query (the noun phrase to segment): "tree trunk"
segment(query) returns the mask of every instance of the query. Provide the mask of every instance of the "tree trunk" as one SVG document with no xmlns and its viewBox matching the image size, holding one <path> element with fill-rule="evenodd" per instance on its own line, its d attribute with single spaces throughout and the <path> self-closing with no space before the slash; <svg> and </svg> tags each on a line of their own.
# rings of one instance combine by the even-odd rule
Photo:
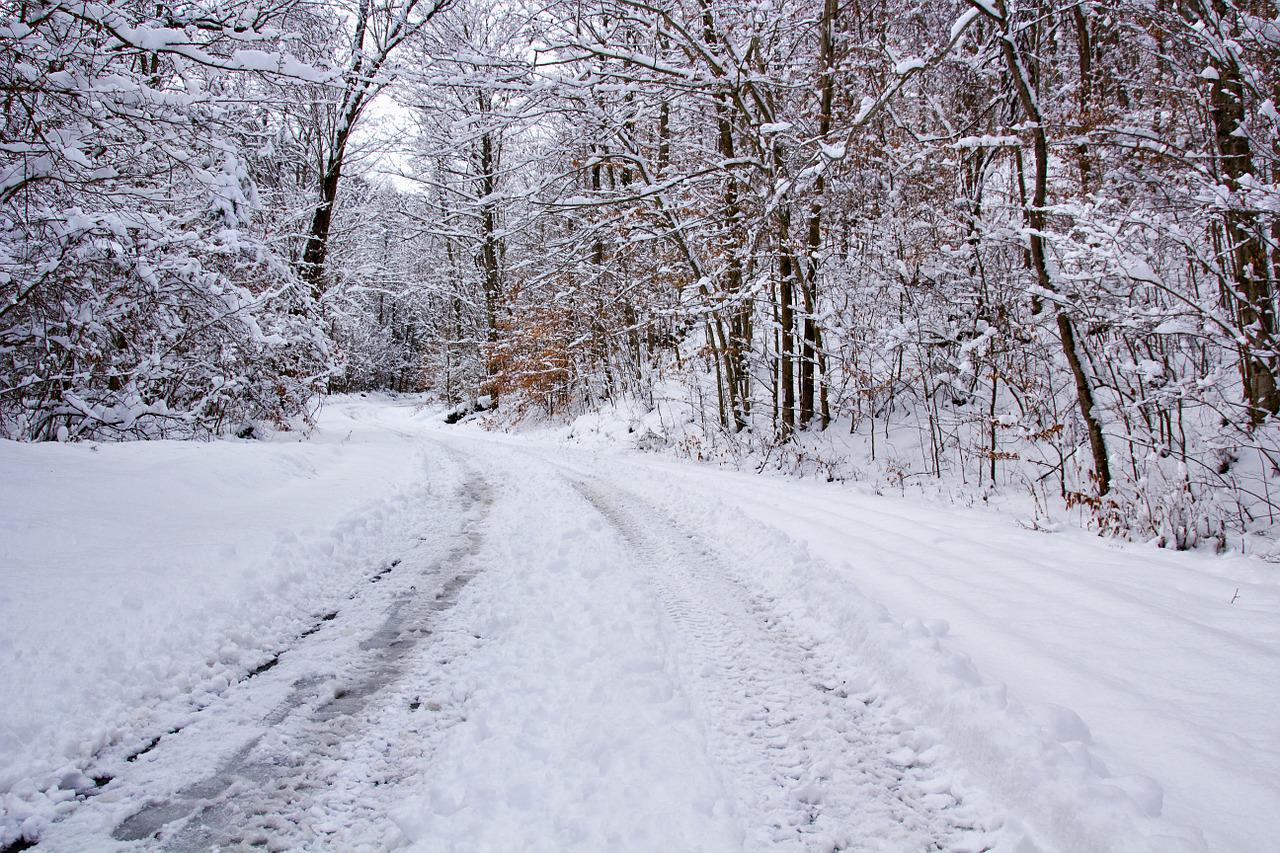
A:
<svg viewBox="0 0 1280 853">
<path fill-rule="evenodd" d="M 1228 209 L 1224 214 L 1226 264 L 1231 286 L 1226 308 L 1236 314 L 1244 340 L 1241 350 L 1241 367 L 1244 395 L 1249 407 L 1250 425 L 1255 426 L 1280 410 L 1280 393 L 1277 389 L 1276 368 L 1276 321 L 1273 303 L 1274 293 L 1261 232 L 1262 224 L 1251 211 Z M 1241 71 L 1236 62 L 1228 55 L 1211 57 L 1216 77 L 1211 83 L 1210 106 L 1221 176 L 1232 193 L 1240 192 L 1242 179 L 1255 171 L 1248 138 L 1236 133 L 1245 123 L 1244 88 Z M 1226 10 L 1221 0 L 1213 2 L 1214 17 L 1221 18 Z"/>
<path fill-rule="evenodd" d="M 780 439 L 789 439 L 794 431 L 796 402 L 794 368 L 794 333 L 795 329 L 793 280 L 795 272 L 791 253 L 787 246 L 790 215 L 784 206 L 779 214 L 779 226 L 780 328 L 780 380 L 781 384 Z"/>
<path fill-rule="evenodd" d="M 338 135 L 324 169 L 320 187 L 320 199 L 314 211 L 304 248 L 300 271 L 303 278 L 309 285 L 314 298 L 319 299 L 325 290 L 324 275 L 328 242 L 334 208 L 339 188 L 348 134 L 343 133 Z"/>
<path fill-rule="evenodd" d="M 815 414 L 815 372 L 819 366 L 819 354 L 821 335 L 816 315 L 821 273 L 822 218 L 825 200 L 825 173 L 819 173 L 813 186 L 813 200 L 810 207 L 807 238 L 807 272 L 804 290 L 805 316 L 803 325 L 804 343 L 804 354 L 801 366 L 801 388 L 799 425 L 802 429 L 808 426 Z M 835 60 L 834 25 L 838 7 L 836 0 L 824 0 L 822 15 L 819 24 L 818 136 L 821 143 L 826 144 L 831 128 L 834 99 L 834 70 Z M 822 410 L 826 411 L 826 389 L 822 388 L 821 395 L 823 401 Z M 825 429 L 830 415 L 824 414 L 820 423 Z M 816 381 L 825 381 L 825 375 Z"/>
<path fill-rule="evenodd" d="M 1045 208 L 1047 202 L 1049 149 L 1047 136 L 1037 98 L 1017 44 L 1007 4 L 1000 0 L 996 22 L 1000 26 L 1002 54 L 1021 106 L 1032 128 L 1034 163 L 1034 179 L 1031 203 L 1024 208 L 1025 218 L 1028 227 L 1031 265 L 1040 289 L 1047 294 L 1057 292 L 1048 265 L 1045 236 L 1047 223 Z M 1111 484 L 1111 475 L 1105 438 L 1094 410 L 1094 397 L 1091 381 L 1084 368 L 1072 320 L 1060 304 L 1055 301 L 1053 306 L 1060 343 L 1076 389 L 1079 412 L 1086 427 L 1094 467 L 1093 476 L 1100 495 L 1108 494 Z M 989 14 L 987 6 L 979 5 L 980 9 Z"/>
<path fill-rule="evenodd" d="M 1080 127 L 1078 132 L 1082 140 L 1094 123 L 1091 115 L 1093 88 L 1093 47 L 1089 16 L 1082 2 L 1071 6 L 1077 39 L 1078 68 L 1079 76 L 1078 105 Z M 1092 191 L 1093 181 L 1093 169 L 1088 143 L 1081 141 L 1076 147 L 1078 169 L 1081 195 L 1087 195 Z"/>
<path fill-rule="evenodd" d="M 480 136 L 478 153 L 481 226 L 480 264 L 482 273 L 486 318 L 487 341 L 491 347 L 498 342 L 498 308 L 502 288 L 500 251 L 496 205 L 493 198 L 497 188 L 498 153 L 495 149 L 494 134 L 487 127 Z M 487 121 L 492 108 L 488 93 L 480 93 L 477 104 L 483 121 Z M 492 375 L 492 355 L 488 371 Z"/>
</svg>

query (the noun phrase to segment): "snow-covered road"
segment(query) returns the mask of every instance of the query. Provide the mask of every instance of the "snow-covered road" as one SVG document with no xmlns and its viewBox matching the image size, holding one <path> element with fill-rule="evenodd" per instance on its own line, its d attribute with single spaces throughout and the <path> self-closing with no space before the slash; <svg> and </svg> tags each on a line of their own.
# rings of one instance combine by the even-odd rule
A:
<svg viewBox="0 0 1280 853">
<path fill-rule="evenodd" d="M 5 631 L 0 677 L 16 699 L 0 712 L 1 847 L 24 835 L 51 851 L 258 849 L 474 851 L 638 850 L 1095 851 L 1264 850 L 1280 829 L 1280 734 L 1272 721 L 1280 675 L 1280 597 L 1264 566 L 1111 546 L 1085 536 L 1035 534 L 991 513 L 939 509 L 829 486 L 734 474 L 640 455 L 596 452 L 451 427 L 405 403 L 355 399 L 332 405 L 317 441 L 323 465 L 297 446 L 214 445 L 215 464 L 246 487 L 221 497 L 238 507 L 263 485 L 227 460 L 241 450 L 308 473 L 276 498 L 304 495 L 309 522 L 347 532 L 279 567 L 244 557 L 235 580 L 190 596 L 181 584 L 210 531 L 168 533 L 153 545 L 171 556 L 148 577 L 172 620 L 158 623 L 103 615 L 99 637 L 41 628 L 50 618 L 90 619 L 92 603 L 41 610 L 40 525 L 56 529 L 29 446 L 4 445 L 2 461 L 30 483 L 22 505 L 11 504 L 5 550 L 15 573 L 0 599 L 0 615 L 32 629 Z M 300 520 L 264 509 L 240 517 L 242 551 L 288 536 Z M 119 555 L 92 572 L 71 573 L 87 603 L 115 589 L 131 561 Z M 159 445 L 179 473 L 206 470 L 185 448 Z M 84 560 L 102 540 L 80 531 L 83 551 L 61 559 Z M 125 454 L 102 461 L 138 479 Z M 162 644 L 173 630 L 183 631 L 180 648 Z M 88 491 L 119 489 L 106 475 Z M 122 650 L 154 662 L 116 660 Z M 145 549 L 148 528 L 129 533 Z"/>
</svg>

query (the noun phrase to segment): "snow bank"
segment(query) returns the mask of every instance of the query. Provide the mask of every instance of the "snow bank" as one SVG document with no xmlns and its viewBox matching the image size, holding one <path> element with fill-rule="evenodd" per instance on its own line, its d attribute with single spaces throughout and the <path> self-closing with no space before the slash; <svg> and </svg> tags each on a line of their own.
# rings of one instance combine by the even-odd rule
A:
<svg viewBox="0 0 1280 853">
<path fill-rule="evenodd" d="M 430 488 L 417 442 L 394 422 L 412 420 L 413 408 L 357 398 L 331 400 L 309 440 L 285 433 L 268 442 L 158 442 L 92 445 L 0 444 L 0 675 L 0 847 L 18 838 L 24 820 L 33 830 L 75 792 L 57 788 L 60 780 L 91 769 L 94 754 L 110 745 L 135 749 L 226 689 L 343 597 L 351 585 L 408 535 L 424 489 Z"/>
</svg>

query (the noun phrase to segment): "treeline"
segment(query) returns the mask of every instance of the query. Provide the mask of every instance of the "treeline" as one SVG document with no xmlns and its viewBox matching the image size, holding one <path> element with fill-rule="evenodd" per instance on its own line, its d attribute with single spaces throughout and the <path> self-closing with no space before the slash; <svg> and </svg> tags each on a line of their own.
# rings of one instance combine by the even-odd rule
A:
<svg viewBox="0 0 1280 853">
<path fill-rule="evenodd" d="M 452 402 L 491 393 L 506 411 L 569 415 L 618 401 L 680 413 L 679 439 L 774 459 L 807 459 L 832 431 L 895 444 L 897 468 L 1077 507 L 1099 528 L 1183 547 L 1271 527 L 1277 459 L 1276 271 L 1280 264 L 1280 10 L 1264 0 L 907 0 L 762 0 L 609 0 L 431 6 L 356 1 L 351 7 L 281 4 L 163 21 L 141 11 L 124 26 L 90 18 L 81 4 L 21 6 L 8 23 L 6 71 L 2 365 L 8 376 L 0 408 L 8 435 L 100 434 L 143 423 L 214 432 L 253 418 L 288 420 L 321 389 L 430 389 Z M 62 54 L 111 84 L 81 88 L 61 71 Z M 369 174 L 377 147 L 401 173 L 394 186 Z M 139 214 L 109 227 L 93 217 L 124 200 Z M 55 176 L 14 178 L 13 163 L 51 162 Z M 380 142 L 368 109 L 378 95 L 388 131 Z M 158 294 L 140 311 L 112 291 Z M 146 242 L 148 227 L 182 239 Z M 195 45 L 150 35 L 163 27 Z M 164 128 L 149 137 L 128 122 Z"/>
<path fill-rule="evenodd" d="M 386 62 L 391 52 L 422 31 L 442 5 L 409 1 L 388 9 L 362 0 L 354 7 L 275 0 L 171 2 L 16 0 L 0 8 L 0 435 L 26 439 L 197 437 L 289 424 L 312 411 L 340 361 L 329 334 L 323 269 L 332 211 L 353 129 L 373 97 L 394 79 Z"/>
<path fill-rule="evenodd" d="M 1181 547 L 1271 525 L 1275 504 L 1277 382 L 1275 279 L 1280 259 L 1277 171 L 1280 88 L 1280 12 L 1265 2 L 765 2 L 611 0 L 536 7 L 521 21 L 460 14 L 448 36 L 457 46 L 406 103 L 422 116 L 421 159 L 409 173 L 422 183 L 420 243 L 454 284 L 425 315 L 436 323 L 426 379 L 447 394 L 495 392 L 510 405 L 573 413 L 622 398 L 684 400 L 708 443 L 725 436 L 738 450 L 781 457 L 833 426 L 870 438 L 909 425 L 919 438 L 896 464 L 920 475 L 964 478 L 971 486 L 1028 489 L 1045 501 L 1078 506 L 1099 527 Z"/>
</svg>

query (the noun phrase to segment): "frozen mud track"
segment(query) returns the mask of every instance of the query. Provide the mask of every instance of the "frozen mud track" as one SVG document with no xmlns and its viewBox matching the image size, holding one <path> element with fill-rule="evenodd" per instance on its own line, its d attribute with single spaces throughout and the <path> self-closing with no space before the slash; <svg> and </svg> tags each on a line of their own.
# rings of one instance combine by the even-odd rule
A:
<svg viewBox="0 0 1280 853">
<path fill-rule="evenodd" d="M 837 663 L 829 650 L 782 621 L 769 604 L 739 581 L 710 545 L 636 498 L 594 479 L 577 479 L 573 486 L 619 533 L 634 554 L 634 568 L 646 575 L 675 632 L 679 672 L 701 715 L 723 781 L 734 797 L 746 834 L 745 849 L 846 850 L 874 851 L 933 850 L 979 851 L 989 849 L 987 828 L 914 747 L 919 740 L 908 726 L 859 691 L 857 673 Z"/>
</svg>

